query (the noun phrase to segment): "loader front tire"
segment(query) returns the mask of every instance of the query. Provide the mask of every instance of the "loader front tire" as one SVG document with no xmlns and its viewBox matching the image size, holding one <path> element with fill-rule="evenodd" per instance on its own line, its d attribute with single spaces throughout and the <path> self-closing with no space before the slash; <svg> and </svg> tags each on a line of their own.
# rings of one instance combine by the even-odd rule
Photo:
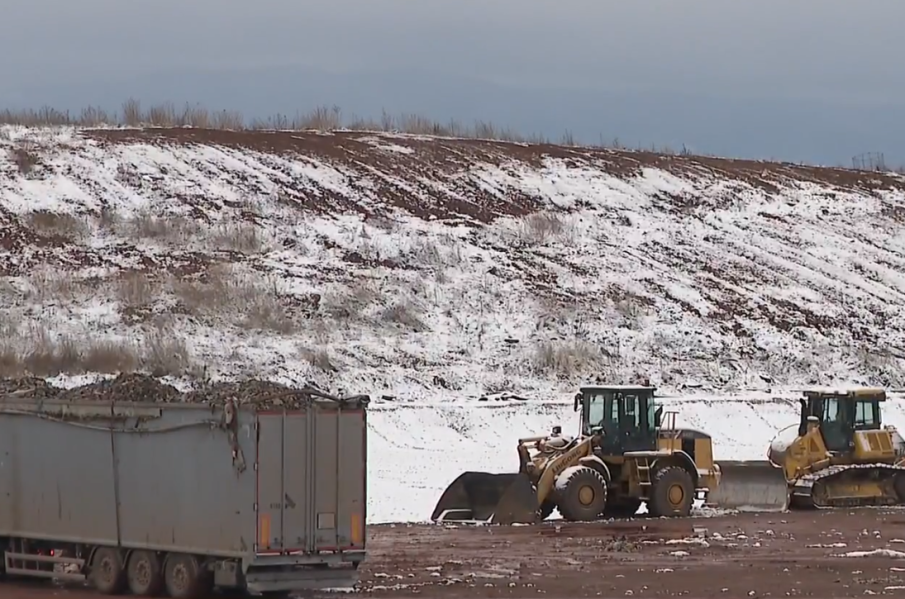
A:
<svg viewBox="0 0 905 599">
<path fill-rule="evenodd" d="M 571 467 L 562 472 L 556 484 L 557 502 L 560 513 L 566 521 L 591 521 L 599 519 L 606 506 L 607 496 L 607 484 L 603 476 L 595 469 L 585 466 Z"/>
<path fill-rule="evenodd" d="M 694 485 L 692 477 L 685 469 L 678 466 L 668 466 L 659 470 L 655 473 L 648 508 L 649 512 L 656 517 L 664 516 L 666 517 L 689 516 L 694 499 Z"/>
</svg>

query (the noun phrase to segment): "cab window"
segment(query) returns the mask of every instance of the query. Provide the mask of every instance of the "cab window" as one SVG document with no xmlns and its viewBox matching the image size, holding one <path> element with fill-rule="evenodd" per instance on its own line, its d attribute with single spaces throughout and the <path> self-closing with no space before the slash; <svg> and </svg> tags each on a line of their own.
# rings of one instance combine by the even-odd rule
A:
<svg viewBox="0 0 905 599">
<path fill-rule="evenodd" d="M 640 427 L 640 415 L 638 407 L 638 399 L 637 395 L 629 394 L 623 395 L 625 418 L 625 422 L 622 422 L 623 428 L 636 429 Z"/>
<path fill-rule="evenodd" d="M 592 427 L 601 425 L 607 415 L 605 410 L 606 404 L 612 405 L 612 402 L 605 402 L 604 394 L 595 394 L 590 396 L 588 406 L 588 414 L 587 416 L 589 425 Z"/>
<path fill-rule="evenodd" d="M 845 402 L 835 398 L 828 398 L 823 401 L 822 422 L 825 424 L 839 424 L 843 423 L 847 420 L 845 412 Z"/>
<path fill-rule="evenodd" d="M 656 420 L 655 416 L 656 410 L 656 406 L 654 401 L 652 398 L 648 400 L 647 407 L 647 412 L 646 416 L 647 420 L 647 426 L 649 431 L 654 431 L 656 428 Z"/>
<path fill-rule="evenodd" d="M 855 428 L 861 430 L 867 430 L 878 429 L 880 426 L 878 404 L 877 400 L 864 400 L 856 402 L 855 411 Z"/>
</svg>

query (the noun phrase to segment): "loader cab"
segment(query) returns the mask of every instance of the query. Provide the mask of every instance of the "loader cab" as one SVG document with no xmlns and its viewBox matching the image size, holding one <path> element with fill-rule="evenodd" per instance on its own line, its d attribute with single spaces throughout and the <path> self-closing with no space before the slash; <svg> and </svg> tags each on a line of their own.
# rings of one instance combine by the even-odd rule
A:
<svg viewBox="0 0 905 599">
<path fill-rule="evenodd" d="M 600 447 L 604 455 L 619 455 L 627 451 L 655 450 L 657 446 L 657 431 L 662 410 L 656 406 L 654 395 L 655 388 L 647 386 L 588 386 L 581 388 L 579 393 L 575 396 L 575 411 L 581 411 L 582 433 L 586 435 L 600 432 L 603 438 Z"/>
<path fill-rule="evenodd" d="M 806 427 L 807 416 L 816 416 L 820 423 L 820 430 L 828 451 L 839 453 L 848 453 L 854 449 L 854 431 L 871 430 L 879 430 L 881 426 L 881 413 L 880 404 L 887 399 L 884 389 L 868 388 L 858 388 L 845 390 L 810 390 L 804 392 L 804 397 L 801 401 L 801 420 L 798 434 L 802 437 Z"/>
</svg>

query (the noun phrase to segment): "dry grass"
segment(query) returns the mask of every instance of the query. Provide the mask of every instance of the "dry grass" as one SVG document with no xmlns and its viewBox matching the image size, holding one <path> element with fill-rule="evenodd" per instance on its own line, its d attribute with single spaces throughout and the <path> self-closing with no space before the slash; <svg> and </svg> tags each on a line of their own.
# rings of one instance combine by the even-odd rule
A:
<svg viewBox="0 0 905 599">
<path fill-rule="evenodd" d="M 118 339 L 63 336 L 55 336 L 41 326 L 31 325 L 23 332 L 6 327 L 0 347 L 0 376 L 8 377 L 23 376 L 51 377 L 63 374 L 73 375 L 89 373 L 114 374 L 144 370 L 156 376 L 182 376 L 195 374 L 197 369 L 184 341 L 170 331 L 154 329 L 138 343 Z"/>
<path fill-rule="evenodd" d="M 596 345 L 580 341 L 549 341 L 538 344 L 532 357 L 532 366 L 535 371 L 542 374 L 556 376 L 560 378 L 569 379 L 580 376 L 588 376 L 600 370 L 604 362 L 604 356 Z"/>
<path fill-rule="evenodd" d="M 399 301 L 387 307 L 380 312 L 380 320 L 388 324 L 397 325 L 415 332 L 425 332 L 430 330 L 429 326 L 422 320 L 417 307 L 410 302 L 404 301 Z"/>
<path fill-rule="evenodd" d="M 548 211 L 541 211 L 523 217 L 518 224 L 518 236 L 521 241 L 537 245 L 542 245 L 552 241 L 561 240 L 568 237 L 571 229 L 560 214 Z"/>
<path fill-rule="evenodd" d="M 352 319 L 360 317 L 362 313 L 379 299 L 380 293 L 369 281 L 355 281 L 348 289 L 327 291 L 322 297 L 319 305 L 325 314 L 337 319 Z"/>
<path fill-rule="evenodd" d="M 241 275 L 227 266 L 217 266 L 207 270 L 202 280 L 172 280 L 171 287 L 184 313 L 203 318 L 224 318 L 245 329 L 269 331 L 281 334 L 291 334 L 297 330 L 297 324 L 283 305 L 283 298 L 275 280 L 251 275 Z"/>
<path fill-rule="evenodd" d="M 197 244 L 211 251 L 228 251 L 249 254 L 260 253 L 266 249 L 266 240 L 261 229 L 252 222 L 242 221 L 225 222 L 212 226 L 205 226 L 188 216 L 168 214 L 157 215 L 145 208 L 129 218 L 122 218 L 110 209 L 101 212 L 98 219 L 100 227 L 126 238 L 183 246 Z"/>
<path fill-rule="evenodd" d="M 24 224 L 39 234 L 45 236 L 62 238 L 73 242 L 83 237 L 91 230 L 87 219 L 70 214 L 51 212 L 42 210 L 28 213 L 23 216 Z"/>
<path fill-rule="evenodd" d="M 160 284 L 149 278 L 144 272 L 132 271 L 122 276 L 117 282 L 116 295 L 122 307 L 132 309 L 144 309 L 149 307 L 161 294 Z"/>
<path fill-rule="evenodd" d="M 628 290 L 619 290 L 616 297 L 613 300 L 613 308 L 622 320 L 622 325 L 631 330 L 636 330 L 641 326 L 643 318 L 650 313 L 644 299 L 640 296 Z"/>
<path fill-rule="evenodd" d="M 432 267 L 454 267 L 459 265 L 463 262 L 462 251 L 462 246 L 456 238 L 450 235 L 445 235 L 437 239 L 419 237 L 413 241 L 407 252 L 410 256 L 413 263 L 423 266 Z"/>
<path fill-rule="evenodd" d="M 125 237 L 130 237 L 134 239 L 160 241 L 183 244 L 191 241 L 199 236 L 202 230 L 200 225 L 193 219 L 180 215 L 156 215 L 146 209 L 138 212 L 129 219 L 119 219 L 114 222 L 113 230 Z"/>
<path fill-rule="evenodd" d="M 100 210 L 97 217 L 98 225 L 102 230 L 115 233 L 122 224 L 122 219 L 117 211 L 113 207 L 107 206 L 103 206 Z"/>
<path fill-rule="evenodd" d="M 27 277 L 28 286 L 24 294 L 27 299 L 45 305 L 56 303 L 70 302 L 91 292 L 95 282 L 75 277 L 70 273 L 51 268 L 40 268 L 29 273 Z"/>
<path fill-rule="evenodd" d="M 138 99 L 129 99 L 123 103 L 119 111 L 111 111 L 98 107 L 88 107 L 77 114 L 48 107 L 37 109 L 0 111 L 0 124 L 35 127 L 52 126 L 106 127 L 115 126 L 138 127 L 190 127 L 220 130 L 285 130 L 300 131 L 311 130 L 324 131 L 347 130 L 405 133 L 409 134 L 496 140 L 523 143 L 551 143 L 546 137 L 534 134 L 524 135 L 510 128 L 483 121 L 476 121 L 470 126 L 454 120 L 442 122 L 423 116 L 409 113 L 394 115 L 384 111 L 379 119 L 362 118 L 353 115 L 347 118 L 338 106 L 319 106 L 306 113 L 298 113 L 293 116 L 278 114 L 268 118 L 247 120 L 240 112 L 223 110 L 213 111 L 198 105 L 185 104 L 181 109 L 169 102 L 144 108 Z M 574 145 L 575 141 L 571 133 L 567 131 L 559 142 Z"/>
<path fill-rule="evenodd" d="M 208 244 L 212 250 L 218 251 L 227 250 L 247 254 L 260 253 L 265 247 L 264 239 L 259 228 L 253 223 L 244 221 L 219 224 L 207 234 Z"/>
<path fill-rule="evenodd" d="M 301 357 L 313 367 L 324 372 L 337 372 L 339 369 L 333 362 L 328 352 L 324 349 L 313 350 L 305 348 L 301 350 Z"/>
<path fill-rule="evenodd" d="M 29 175 L 40 162 L 39 158 L 36 152 L 33 148 L 24 145 L 11 149 L 9 152 L 10 159 L 16 166 L 19 172 L 23 175 Z"/>
<path fill-rule="evenodd" d="M 338 106 L 319 106 L 308 112 L 299 112 L 292 116 L 278 114 L 271 117 L 247 119 L 239 112 L 226 110 L 210 110 L 202 106 L 186 103 L 179 109 L 171 101 L 144 108 L 138 99 L 125 100 L 119 111 L 90 106 L 76 113 L 45 107 L 38 109 L 12 110 L 0 110 L 0 124 L 35 127 L 73 126 L 80 127 L 190 127 L 215 130 L 244 131 L 278 130 L 289 131 L 335 131 L 340 130 L 385 132 L 501 141 L 528 144 L 545 144 L 556 143 L 562 146 L 583 146 L 625 150 L 632 149 L 669 155 L 693 155 L 684 143 L 679 151 L 668 145 L 647 144 L 630 147 L 616 138 L 606 142 L 602 132 L 595 141 L 577 140 L 572 131 L 567 130 L 556 140 L 537 134 L 524 134 L 511 128 L 479 120 L 470 125 L 454 120 L 443 122 L 425 116 L 408 113 L 394 115 L 384 110 L 379 118 L 363 118 L 353 115 L 346 117 Z M 711 154 L 694 151 L 694 155 L 716 157 Z"/>
<path fill-rule="evenodd" d="M 189 350 L 184 339 L 168 327 L 155 327 L 145 334 L 142 359 L 143 369 L 148 371 L 154 376 L 187 376 L 199 379 L 201 370 Z"/>
</svg>

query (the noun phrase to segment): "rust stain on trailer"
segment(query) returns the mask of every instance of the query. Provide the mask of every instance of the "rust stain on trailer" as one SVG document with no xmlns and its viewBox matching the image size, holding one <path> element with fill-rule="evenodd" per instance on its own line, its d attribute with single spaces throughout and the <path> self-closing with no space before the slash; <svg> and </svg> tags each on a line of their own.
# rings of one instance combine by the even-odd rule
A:
<svg viewBox="0 0 905 599">
<path fill-rule="evenodd" d="M 259 543 L 262 548 L 270 548 L 270 537 L 271 519 L 269 514 L 261 514 L 259 517 Z"/>
<path fill-rule="evenodd" d="M 351 540 L 353 545 L 361 545 L 363 540 L 363 532 L 362 528 L 361 515 L 357 513 L 353 513 L 351 516 Z"/>
</svg>

